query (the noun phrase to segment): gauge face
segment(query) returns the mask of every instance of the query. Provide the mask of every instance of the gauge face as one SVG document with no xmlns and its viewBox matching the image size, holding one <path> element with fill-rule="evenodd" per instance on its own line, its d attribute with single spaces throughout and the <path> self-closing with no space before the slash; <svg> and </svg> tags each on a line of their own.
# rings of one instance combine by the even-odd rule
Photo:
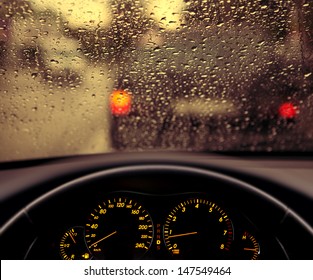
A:
<svg viewBox="0 0 313 280">
<path fill-rule="evenodd" d="M 260 251 L 260 247 L 259 244 L 256 239 L 253 235 L 246 231 L 240 236 L 239 246 L 240 250 L 240 254 L 239 255 L 240 259 L 248 259 L 255 260 L 259 258 Z"/>
<path fill-rule="evenodd" d="M 227 258 L 229 249 L 233 238 L 233 229 L 231 221 L 226 213 L 216 204 L 205 199 L 199 199 L 190 199 L 182 202 L 173 209 L 167 217 L 164 227 L 164 239 L 167 249 L 175 258 L 184 259 L 220 259 Z"/>
<path fill-rule="evenodd" d="M 60 254 L 63 259 L 68 260 L 77 260 L 90 259 L 90 254 L 86 246 L 84 235 L 84 228 L 82 227 L 73 227 L 65 232 L 61 239 L 60 244 Z"/>
<path fill-rule="evenodd" d="M 86 239 L 87 245 L 90 251 L 96 259 L 139 259 L 146 253 L 152 243 L 153 235 L 153 225 L 152 220 L 148 212 L 138 203 L 130 198 L 120 197 L 116 197 L 107 200 L 99 204 L 90 215 L 89 220 L 86 225 Z"/>
</svg>

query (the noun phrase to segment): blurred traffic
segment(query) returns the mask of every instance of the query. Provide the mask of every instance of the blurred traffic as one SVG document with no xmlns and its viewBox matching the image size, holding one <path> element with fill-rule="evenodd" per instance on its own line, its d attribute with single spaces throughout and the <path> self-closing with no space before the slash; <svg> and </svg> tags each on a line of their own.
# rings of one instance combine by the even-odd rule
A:
<svg viewBox="0 0 313 280">
<path fill-rule="evenodd" d="M 310 122 L 313 117 L 313 9 L 311 1 L 297 0 L 193 0 L 114 0 L 100 1 L 88 0 L 70 1 L 31 0 L 27 1 L 2 1 L 0 5 L 0 141 L 2 145 L 0 156 L 1 161 L 6 160 L 108 152 L 115 150 L 173 149 L 178 150 L 237 151 L 258 151 L 313 150 L 313 127 Z"/>
</svg>

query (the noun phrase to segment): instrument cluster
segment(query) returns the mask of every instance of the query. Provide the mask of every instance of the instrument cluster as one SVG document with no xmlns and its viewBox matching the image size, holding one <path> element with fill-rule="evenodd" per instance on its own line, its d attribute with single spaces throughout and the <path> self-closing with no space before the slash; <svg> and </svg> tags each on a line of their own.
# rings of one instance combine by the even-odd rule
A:
<svg viewBox="0 0 313 280">
<path fill-rule="evenodd" d="M 267 254 L 280 258 L 286 258 L 280 245 L 273 236 L 268 236 L 257 228 L 244 213 L 215 200 L 203 193 L 182 193 L 167 195 L 154 195 L 147 193 L 122 192 L 109 193 L 83 209 L 78 208 L 69 215 L 63 215 L 58 221 L 57 230 L 51 225 L 57 223 L 49 218 L 50 224 L 45 234 L 41 234 L 30 250 L 26 258 L 34 259 L 41 258 L 43 251 L 49 254 L 45 257 L 55 259 L 75 260 L 92 259 L 244 259 L 249 259 L 253 260 L 266 258 Z M 76 212 L 76 216 L 70 216 Z"/>
<path fill-rule="evenodd" d="M 286 209 L 276 200 L 250 185 L 236 179 L 212 172 L 194 168 L 174 166 L 133 166 L 94 173 L 66 183 L 39 198 L 23 210 L 34 231 L 28 234 L 35 236 L 24 255 L 25 259 L 62 259 L 66 260 L 93 259 L 234 259 L 287 259 L 288 255 L 278 237 L 280 222 L 286 214 Z M 23 231 L 22 227 L 13 232 Z"/>
<path fill-rule="evenodd" d="M 234 160 L 223 162 L 233 166 L 240 164 L 240 171 L 234 168 L 223 169 L 218 162 L 210 165 L 210 158 L 194 155 L 193 159 L 183 154 L 172 160 L 168 160 L 174 154 L 162 155 L 158 157 L 148 153 L 137 159 L 134 154 L 97 157 L 93 167 L 90 157 L 82 163 L 81 158 L 73 161 L 63 161 L 21 170 L 22 177 L 9 174 L 10 180 L 6 183 L 2 180 L 6 191 L 11 188 L 19 194 L 5 201 L 3 215 L 10 217 L 0 229 L 2 259 L 81 260 L 124 259 L 157 260 L 213 259 L 232 260 L 310 259 L 313 232 L 311 225 L 294 211 L 296 201 L 304 205 L 295 209 L 303 215 L 310 207 L 309 200 L 304 200 L 291 191 L 297 188 L 298 179 L 293 181 L 290 189 L 271 180 L 253 175 L 251 170 L 255 168 L 252 161 L 248 161 L 252 168 Z M 292 195 L 295 201 L 288 200 Z M 269 169 L 260 169 L 264 173 Z M 310 220 L 308 214 L 304 216 Z"/>
</svg>

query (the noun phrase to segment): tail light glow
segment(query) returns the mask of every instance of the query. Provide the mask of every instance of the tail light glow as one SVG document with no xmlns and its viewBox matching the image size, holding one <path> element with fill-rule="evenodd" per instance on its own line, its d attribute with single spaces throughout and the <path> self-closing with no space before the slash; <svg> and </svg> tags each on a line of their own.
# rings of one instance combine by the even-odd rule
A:
<svg viewBox="0 0 313 280">
<path fill-rule="evenodd" d="M 124 90 L 120 89 L 116 90 L 115 90 L 111 93 L 110 100 L 110 105 L 111 113 L 115 116 L 123 116 L 128 115 L 131 109 L 131 94 L 128 92 Z"/>
<path fill-rule="evenodd" d="M 282 104 L 281 104 L 278 111 L 280 117 L 284 118 L 285 119 L 291 119 L 295 118 L 298 112 L 297 109 L 296 105 L 295 107 L 291 102 L 286 102 Z"/>
</svg>

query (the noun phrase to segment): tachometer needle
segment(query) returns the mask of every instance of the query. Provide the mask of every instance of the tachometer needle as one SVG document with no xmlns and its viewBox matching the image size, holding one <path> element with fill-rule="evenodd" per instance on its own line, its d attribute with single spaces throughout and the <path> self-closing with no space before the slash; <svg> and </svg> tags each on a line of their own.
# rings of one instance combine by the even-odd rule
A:
<svg viewBox="0 0 313 280">
<path fill-rule="evenodd" d="M 89 248 L 106 239 L 117 233 L 117 231 L 114 232 L 110 234 L 95 242 L 89 246 Z"/>
<path fill-rule="evenodd" d="M 197 232 L 189 232 L 191 233 L 178 234 L 169 236 L 168 238 L 171 238 L 184 236 L 197 234 Z"/>
</svg>

